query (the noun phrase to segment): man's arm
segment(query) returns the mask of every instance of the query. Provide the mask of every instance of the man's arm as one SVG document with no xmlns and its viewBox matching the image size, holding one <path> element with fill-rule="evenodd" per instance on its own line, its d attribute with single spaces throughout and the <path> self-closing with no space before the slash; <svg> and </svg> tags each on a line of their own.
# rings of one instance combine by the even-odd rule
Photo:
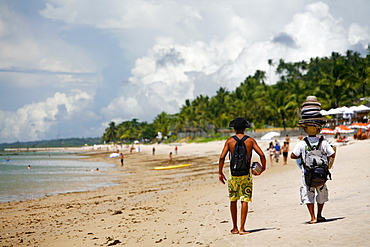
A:
<svg viewBox="0 0 370 247">
<path fill-rule="evenodd" d="M 334 153 L 330 156 L 327 156 L 328 164 L 330 164 L 330 161 L 335 158 L 336 153 Z"/>
<path fill-rule="evenodd" d="M 326 141 L 326 146 L 327 144 L 326 148 L 326 152 L 329 154 L 332 154 L 327 156 L 328 162 L 330 162 L 330 160 L 335 158 L 336 154 L 335 150 L 334 150 L 330 144 L 329 145 L 328 141 Z"/>
<path fill-rule="evenodd" d="M 261 175 L 266 169 L 266 158 L 263 151 L 261 149 L 255 140 L 253 138 L 253 148 L 258 155 L 259 155 L 261 164 L 262 164 L 262 168 Z"/>
<path fill-rule="evenodd" d="M 228 144 L 229 140 L 227 140 L 224 145 L 224 147 L 221 153 L 219 160 L 219 179 L 224 185 L 225 183 L 226 179 L 227 180 L 223 173 L 224 162 L 227 154 L 229 151 L 229 146 Z"/>
<path fill-rule="evenodd" d="M 292 158 L 290 159 L 297 159 L 301 158 L 301 147 L 300 145 L 301 141 L 297 143 L 293 149 L 293 150 L 290 157 Z"/>
<path fill-rule="evenodd" d="M 291 153 L 291 159 L 299 159 L 301 157 L 297 157 L 294 153 Z"/>
</svg>

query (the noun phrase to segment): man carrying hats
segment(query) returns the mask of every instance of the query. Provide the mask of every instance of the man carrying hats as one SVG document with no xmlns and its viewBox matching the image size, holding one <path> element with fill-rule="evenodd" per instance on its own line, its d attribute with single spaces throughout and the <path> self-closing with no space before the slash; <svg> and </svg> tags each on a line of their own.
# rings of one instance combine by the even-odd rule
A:
<svg viewBox="0 0 370 247">
<path fill-rule="evenodd" d="M 320 147 L 318 148 L 324 152 L 327 160 L 327 162 L 335 157 L 335 152 L 326 140 L 322 140 L 320 145 L 320 138 L 315 135 L 320 133 L 322 126 L 326 124 L 326 120 L 320 113 L 321 105 L 315 96 L 308 96 L 305 102 L 303 103 L 301 108 L 302 118 L 299 122 L 298 126 L 302 127 L 304 131 L 308 134 L 307 140 L 311 147 Z M 301 204 L 306 204 L 311 218 L 309 222 L 311 224 L 326 221 L 322 214 L 324 203 L 328 201 L 328 191 L 326 183 L 319 187 L 308 186 L 306 183 L 304 174 L 306 168 L 303 167 L 302 172 L 300 193 L 301 199 Z M 305 140 L 300 140 L 294 148 L 291 154 L 291 159 L 298 159 L 305 160 L 309 149 L 308 145 Z M 314 208 L 315 198 L 317 205 L 318 211 L 316 216 Z"/>
<path fill-rule="evenodd" d="M 230 175 L 228 179 L 228 187 L 230 202 L 230 210 L 233 223 L 233 227 L 231 231 L 232 234 L 238 234 L 243 235 L 249 233 L 249 232 L 245 230 L 245 226 L 248 210 L 248 202 L 252 202 L 252 176 L 250 170 L 247 175 L 235 176 Z M 231 157 L 233 154 L 234 148 L 237 142 L 233 137 L 229 137 L 226 141 L 219 159 L 219 179 L 224 185 L 227 180 L 223 173 L 223 169 L 226 156 L 230 151 Z M 262 166 L 262 173 L 266 168 L 266 159 L 264 153 L 253 138 L 248 137 L 244 142 L 249 164 L 251 160 L 253 150 L 259 155 Z M 246 128 L 251 128 L 251 126 L 244 118 L 238 117 L 230 122 L 229 127 L 233 127 L 236 134 L 235 136 L 240 140 L 245 136 L 244 132 Z M 237 201 L 241 200 L 241 225 L 238 229 L 237 220 Z"/>
</svg>

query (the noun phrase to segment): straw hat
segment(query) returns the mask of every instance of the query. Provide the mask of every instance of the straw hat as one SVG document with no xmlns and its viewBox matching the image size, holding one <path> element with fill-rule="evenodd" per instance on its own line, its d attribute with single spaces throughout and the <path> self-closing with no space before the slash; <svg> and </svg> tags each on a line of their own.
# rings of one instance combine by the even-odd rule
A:
<svg viewBox="0 0 370 247">
<path fill-rule="evenodd" d="M 316 135 L 320 133 L 322 128 L 321 127 L 313 126 L 306 126 L 302 128 L 304 129 L 303 130 L 309 135 Z"/>
<path fill-rule="evenodd" d="M 326 124 L 326 118 L 324 118 L 320 112 L 321 108 L 321 103 L 318 101 L 316 96 L 308 96 L 304 102 L 302 103 L 301 112 L 302 119 L 300 120 L 299 121 L 298 126 L 304 128 L 307 134 L 311 135 L 318 134 L 323 126 Z"/>
</svg>

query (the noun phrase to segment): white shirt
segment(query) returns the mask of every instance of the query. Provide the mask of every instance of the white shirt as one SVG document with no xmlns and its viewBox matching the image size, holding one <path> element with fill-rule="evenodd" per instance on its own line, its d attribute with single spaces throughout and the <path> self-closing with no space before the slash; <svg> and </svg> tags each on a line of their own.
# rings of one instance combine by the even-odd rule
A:
<svg viewBox="0 0 370 247">
<path fill-rule="evenodd" d="M 304 140 L 300 140 L 295 146 L 292 152 L 295 156 L 300 157 L 302 154 L 302 160 L 305 160 L 306 156 L 307 152 L 308 154 L 309 149 L 305 141 Z M 328 142 L 328 141 L 324 139 L 321 144 L 320 150 L 322 150 L 327 157 L 328 157 L 334 154 L 335 152 L 331 146 Z M 308 141 L 310 142 L 312 148 L 315 149 L 316 149 L 317 146 L 320 138 L 318 137 L 308 137 Z"/>
</svg>

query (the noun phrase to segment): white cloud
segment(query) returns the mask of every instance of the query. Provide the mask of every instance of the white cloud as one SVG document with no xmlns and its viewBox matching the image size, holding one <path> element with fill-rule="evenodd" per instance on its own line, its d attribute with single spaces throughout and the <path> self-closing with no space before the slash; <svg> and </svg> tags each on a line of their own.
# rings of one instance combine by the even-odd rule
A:
<svg viewBox="0 0 370 247">
<path fill-rule="evenodd" d="M 80 121 L 89 120 L 98 118 L 90 109 L 92 97 L 85 92 L 75 91 L 68 94 L 57 93 L 45 101 L 25 105 L 15 112 L 8 112 L 0 111 L 0 132 L 1 142 L 4 142 L 16 140 L 22 141 L 31 140 L 43 139 L 49 131 L 58 124 L 78 119 Z M 56 137 L 59 133 L 54 133 Z M 76 129 L 80 129 L 77 125 Z"/>
<path fill-rule="evenodd" d="M 306 6 L 305 10 L 293 16 L 291 22 L 284 27 L 280 34 L 268 41 L 260 41 L 250 42 L 251 38 L 248 33 L 242 30 L 248 30 L 248 23 L 244 21 L 238 16 L 233 16 L 225 25 L 229 26 L 228 33 L 222 37 L 216 37 L 208 42 L 200 41 L 190 41 L 184 45 L 178 43 L 171 37 L 157 39 L 156 44 L 148 51 L 147 55 L 137 59 L 129 80 L 136 88 L 136 92 L 120 96 L 113 100 L 104 112 L 108 115 L 128 115 L 132 114 L 133 109 L 137 109 L 136 114 L 145 119 L 151 119 L 162 110 L 171 113 L 177 112 L 186 99 L 193 99 L 200 93 L 213 95 L 219 87 L 226 87 L 232 90 L 249 75 L 253 74 L 257 69 L 269 72 L 268 59 L 272 59 L 276 62 L 281 58 L 287 61 L 296 61 L 307 60 L 312 57 L 330 55 L 332 51 L 344 52 L 349 48 L 348 31 L 341 25 L 341 21 L 331 15 L 328 5 L 321 2 L 317 2 Z M 351 30 L 352 43 L 358 40 L 369 40 L 366 35 L 359 35 L 363 29 L 352 25 Z M 125 106 L 120 112 L 112 111 L 118 103 Z M 201 86 L 206 83 L 207 87 Z M 136 101 L 132 98 L 141 99 Z M 112 114 L 108 114 L 111 110 Z"/>
<path fill-rule="evenodd" d="M 66 131 L 67 127 L 62 126 L 70 121 L 93 121 L 98 118 L 91 108 L 92 101 L 99 83 L 102 79 L 98 69 L 102 61 L 95 61 L 91 55 L 86 52 L 84 48 L 69 43 L 58 36 L 60 31 L 55 29 L 53 25 L 46 25 L 22 15 L 8 7 L 4 1 L 0 5 L 0 89 L 2 96 L 0 127 L 0 142 L 19 140 L 23 141 L 54 137 L 53 131 Z M 73 120 L 71 116 L 75 117 L 79 120 Z M 75 135 L 80 134 L 76 131 Z M 4 110 L 8 108 L 13 110 Z"/>
<path fill-rule="evenodd" d="M 149 51 L 147 56 L 137 59 L 129 81 L 136 89 L 134 94 L 128 94 L 115 98 L 103 112 L 106 116 L 121 115 L 130 115 L 134 112 L 135 115 L 146 120 L 153 120 L 153 113 L 157 114 L 162 111 L 169 113 L 173 113 L 177 112 L 186 99 L 194 98 L 195 93 L 213 93 L 222 85 L 224 77 L 219 78 L 211 77 L 214 79 L 212 87 L 208 88 L 202 88 L 202 91 L 195 91 L 196 86 L 194 75 L 207 76 L 211 76 L 218 72 L 227 61 L 234 61 L 245 45 L 245 42 L 240 35 L 240 31 L 231 34 L 221 41 L 214 40 L 208 44 L 201 41 L 194 42 L 185 46 L 177 44 L 170 38 L 159 38 L 156 45 Z"/>
<path fill-rule="evenodd" d="M 351 45 L 362 44 L 365 48 L 368 44 L 369 46 L 370 34 L 369 27 L 363 27 L 356 23 L 352 23 L 349 29 L 348 38 L 348 40 Z"/>
<path fill-rule="evenodd" d="M 13 87 L 52 86 L 61 82 L 66 82 L 66 80 L 59 80 L 57 77 L 62 74 L 70 75 L 68 82 L 75 82 L 74 86 L 79 85 L 81 81 L 88 82 L 90 87 L 96 86 L 97 80 L 91 77 L 92 74 L 96 74 L 99 62 L 95 62 L 90 55 L 85 52 L 83 48 L 69 44 L 58 37 L 58 32 L 49 28 L 37 27 L 41 30 L 36 31 L 33 22 L 13 11 L 3 6 L 0 10 L 0 45 L 0 69 L 7 71 L 7 80 L 11 80 Z M 32 76 L 24 76 L 28 74 Z"/>
<path fill-rule="evenodd" d="M 332 1 L 293 0 L 281 1 L 241 1 L 237 0 L 195 1 L 166 0 L 162 1 L 128 0 L 82 0 L 78 1 L 64 0 L 45 0 L 45 8 L 38 11 L 43 19 L 29 22 L 28 18 L 10 9 L 0 7 L 0 83 L 6 83 L 10 95 L 16 95 L 15 89 L 29 95 L 15 112 L 0 110 L 0 122 L 0 139 L 11 140 L 12 136 L 20 140 L 40 138 L 64 131 L 77 120 L 75 133 L 82 134 L 82 126 L 91 133 L 102 131 L 101 122 L 129 120 L 134 117 L 142 121 L 150 121 L 161 112 L 176 113 L 187 99 L 192 99 L 200 94 L 213 95 L 221 86 L 232 90 L 249 75 L 258 70 L 269 72 L 268 59 L 291 61 L 307 60 L 316 56 L 329 56 L 334 51 L 342 53 L 353 47 L 362 51 L 370 41 L 369 22 L 346 23 L 346 12 L 337 8 L 352 4 L 342 2 L 337 5 Z M 87 124 L 98 120 L 98 113 L 105 117 L 94 127 Z M 131 71 L 129 76 L 121 71 Z M 363 7 L 366 1 L 358 1 Z M 71 94 L 70 89 L 78 90 Z M 23 130 L 26 125 L 29 131 Z M 334 13 L 344 14 L 339 16 Z"/>
</svg>

